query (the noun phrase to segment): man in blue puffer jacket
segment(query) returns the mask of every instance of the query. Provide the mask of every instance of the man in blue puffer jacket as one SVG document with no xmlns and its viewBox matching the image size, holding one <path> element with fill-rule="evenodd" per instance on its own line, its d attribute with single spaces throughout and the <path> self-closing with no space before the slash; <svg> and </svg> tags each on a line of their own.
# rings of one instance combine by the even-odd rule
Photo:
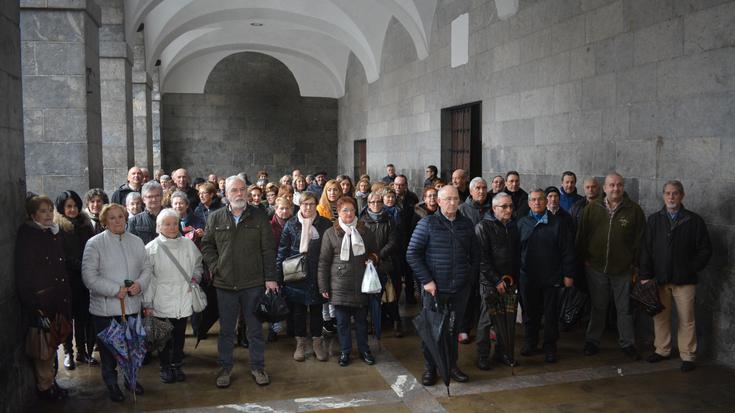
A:
<svg viewBox="0 0 735 413">
<path fill-rule="evenodd" d="M 475 236 L 472 221 L 458 213 L 459 197 L 456 187 L 446 186 L 439 190 L 438 199 L 440 212 L 423 218 L 417 225 L 412 235 L 407 252 L 407 261 L 417 278 L 423 286 L 422 303 L 426 307 L 432 304 L 435 296 L 439 306 L 447 306 L 455 311 L 455 322 L 462 319 L 470 288 L 479 268 L 479 251 Z M 451 329 L 453 335 L 450 339 L 451 347 L 451 378 L 458 382 L 466 382 L 470 378 L 457 368 L 457 330 L 456 325 Z M 422 376 L 422 384 L 428 386 L 435 384 L 437 377 L 435 362 L 422 342 L 426 370 Z"/>
</svg>

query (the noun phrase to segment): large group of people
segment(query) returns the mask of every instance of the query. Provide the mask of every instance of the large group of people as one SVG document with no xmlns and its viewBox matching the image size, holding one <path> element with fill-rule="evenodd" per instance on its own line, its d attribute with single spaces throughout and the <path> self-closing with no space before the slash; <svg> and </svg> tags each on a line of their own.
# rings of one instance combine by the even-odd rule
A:
<svg viewBox="0 0 735 413">
<path fill-rule="evenodd" d="M 43 342 L 28 354 L 33 359 L 39 396 L 56 401 L 69 395 L 55 380 L 56 345 L 64 345 L 63 367 L 72 371 L 78 364 L 97 365 L 113 402 L 126 399 L 119 385 L 115 357 L 105 345 L 95 345 L 98 334 L 125 316 L 155 317 L 173 325 L 169 340 L 158 353 L 162 383 L 184 382 L 183 353 L 188 319 L 196 339 L 206 338 L 208 329 L 193 308 L 195 283 L 204 290 L 219 319 L 217 388 L 230 387 L 235 344 L 248 347 L 250 373 L 258 386 L 271 383 L 265 368 L 265 342 L 277 340 L 282 322 L 269 325 L 267 337 L 254 311 L 264 292 L 280 292 L 289 307 L 286 334 L 294 339 L 293 360 L 303 362 L 312 352 L 319 362 L 336 355 L 340 367 L 350 364 L 354 325 L 359 361 L 376 364 L 368 338 L 380 339 L 385 329 L 402 338 L 405 332 L 398 304 L 444 307 L 453 311 L 449 370 L 452 380 L 463 383 L 470 379 L 457 365 L 458 345 L 468 343 L 474 329 L 476 337 L 476 367 L 485 370 L 492 368 L 494 332 L 489 299 L 519 291 L 524 331 L 520 355 L 529 358 L 541 353 L 548 364 L 558 362 L 560 289 L 576 287 L 589 294 L 591 305 L 582 352 L 587 356 L 598 354 L 611 303 L 615 309 L 619 346 L 630 359 L 638 360 L 630 295 L 633 284 L 655 282 L 665 310 L 655 316 L 655 351 L 646 359 L 652 363 L 671 358 L 671 301 L 676 304 L 681 371 L 693 370 L 697 347 L 694 323 L 694 296 L 697 275 L 708 263 L 712 250 L 703 218 L 683 207 L 684 187 L 678 180 L 663 184 L 663 208 L 647 217 L 626 192 L 624 177 L 612 171 L 600 182 L 591 176 L 583 181 L 584 197 L 576 192 L 577 176 L 569 170 L 562 173 L 560 186 L 521 190 L 519 172 L 469 179 L 465 170 L 454 170 L 448 183 L 440 178 L 436 166 L 428 165 L 420 198 L 409 189 L 408 179 L 388 163 L 385 178 L 336 176 L 332 179 L 323 171 L 304 176 L 299 169 L 270 183 L 267 171 L 259 171 L 253 185 L 246 174 L 190 180 L 187 170 L 156 171 L 152 180 L 143 168 L 131 167 L 126 181 L 110 197 L 100 188 L 91 189 L 82 197 L 68 189 L 54 200 L 42 195 L 28 194 L 27 220 L 18 231 L 15 260 L 19 298 L 29 323 L 27 342 Z M 437 382 L 437 362 L 424 344 L 423 386 Z M 518 365 L 513 349 L 502 348 L 503 340 L 496 340 L 494 361 L 501 365 Z M 361 284 L 370 263 L 383 287 L 381 293 L 364 293 Z M 41 341 L 37 335 L 65 323 L 74 327 L 64 337 Z M 143 385 L 124 381 L 124 387 L 138 395 L 144 394 Z"/>
</svg>

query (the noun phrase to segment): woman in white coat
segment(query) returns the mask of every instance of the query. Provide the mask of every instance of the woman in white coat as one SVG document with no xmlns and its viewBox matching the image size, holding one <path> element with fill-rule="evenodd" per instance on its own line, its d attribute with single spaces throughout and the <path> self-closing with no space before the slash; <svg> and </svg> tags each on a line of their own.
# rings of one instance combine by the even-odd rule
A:
<svg viewBox="0 0 735 413">
<path fill-rule="evenodd" d="M 179 215 L 172 209 L 165 209 L 159 213 L 156 220 L 158 236 L 145 247 L 153 270 L 151 281 L 143 294 L 144 315 L 169 320 L 174 326 L 171 339 L 167 342 L 165 348 L 159 353 L 160 363 L 160 378 L 163 383 L 171 383 L 185 380 L 185 375 L 182 370 L 183 351 L 187 319 L 192 313 L 192 293 L 190 284 L 201 280 L 202 268 L 202 255 L 192 240 L 180 235 Z M 178 262 L 179 266 L 174 263 L 174 259 Z"/>
</svg>

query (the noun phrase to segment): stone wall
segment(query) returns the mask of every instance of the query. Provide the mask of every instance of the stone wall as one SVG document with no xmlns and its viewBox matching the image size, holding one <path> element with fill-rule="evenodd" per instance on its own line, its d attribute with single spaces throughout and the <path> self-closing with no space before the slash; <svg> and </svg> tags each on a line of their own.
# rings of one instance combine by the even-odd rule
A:
<svg viewBox="0 0 735 413">
<path fill-rule="evenodd" d="M 347 93 L 339 102 L 339 171 L 352 171 L 352 140 L 367 138 L 368 173 L 375 177 L 383 176 L 386 162 L 393 162 L 415 188 L 423 179 L 423 168 L 428 164 L 440 165 L 441 109 L 475 101 L 482 101 L 482 168 L 485 179 L 514 168 L 521 172 L 523 188 L 559 184 L 560 172 L 569 169 L 581 176 L 602 176 L 614 168 L 629 179 L 627 189 L 649 213 L 659 208 L 661 185 L 668 179 L 682 179 L 687 192 L 686 205 L 706 218 L 716 251 L 698 289 L 698 329 L 701 353 L 735 365 L 735 285 L 732 262 L 735 249 L 735 208 L 730 198 L 735 188 L 735 173 L 731 165 L 735 152 L 735 2 L 718 0 L 520 0 L 520 12 L 506 20 L 498 20 L 493 1 L 440 0 L 434 18 L 428 58 L 418 61 L 407 33 L 395 20 L 388 26 L 380 79 L 368 85 L 358 62 L 352 57 L 347 77 Z M 453 19 L 468 11 L 470 20 L 469 63 L 456 68 L 450 68 L 450 24 Z"/>
<path fill-rule="evenodd" d="M 21 48 L 23 83 L 24 132 L 28 189 L 54 197 L 64 190 L 72 189 L 83 195 L 89 187 L 103 187 L 99 53 L 100 8 L 92 1 L 71 1 L 39 2 L 24 0 L 21 4 Z"/>
<path fill-rule="evenodd" d="M 3 332 L 0 338 L 0 411 L 7 412 L 23 411 L 35 395 L 34 390 L 34 380 L 29 360 L 24 355 L 24 338 L 23 321 L 18 315 L 20 309 L 16 293 L 13 261 L 15 241 L 17 230 L 24 218 L 24 206 L 25 180 L 24 153 L 20 50 L 19 11 L 18 3 L 13 0 L 0 0 L 0 61 L 0 140 L 3 144 L 3 149 L 0 153 L 0 174 L 3 178 L 3 190 L 0 194 L 0 203 L 5 210 L 4 219 L 0 220 L 0 249 L 5 259 L 0 260 L 0 322 Z"/>
<path fill-rule="evenodd" d="M 187 167 L 191 176 L 205 176 L 209 173 L 228 175 L 243 171 L 252 177 L 260 169 L 266 169 L 274 180 L 298 167 L 308 174 L 323 169 L 330 174 L 336 174 L 337 159 L 335 153 L 337 142 L 337 100 L 325 98 L 305 98 L 300 96 L 298 86 L 291 72 L 280 62 L 266 55 L 248 52 L 230 55 L 215 66 L 206 84 L 204 94 L 164 94 L 161 99 L 161 153 L 163 168 L 168 172 L 180 166 Z"/>
</svg>

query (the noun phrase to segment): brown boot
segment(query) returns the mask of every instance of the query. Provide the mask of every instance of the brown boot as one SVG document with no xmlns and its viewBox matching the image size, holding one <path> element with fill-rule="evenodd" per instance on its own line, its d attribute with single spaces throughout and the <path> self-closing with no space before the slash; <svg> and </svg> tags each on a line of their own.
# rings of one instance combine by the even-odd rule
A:
<svg viewBox="0 0 735 413">
<path fill-rule="evenodd" d="M 305 337 L 295 337 L 296 339 L 296 348 L 293 355 L 294 360 L 299 362 L 303 362 L 305 359 L 305 353 L 304 349 Z"/>
<path fill-rule="evenodd" d="M 312 337 L 312 344 L 313 348 L 316 358 L 320 361 L 327 361 L 329 356 L 327 349 L 324 348 L 324 343 L 321 336 L 319 337 Z"/>
</svg>

